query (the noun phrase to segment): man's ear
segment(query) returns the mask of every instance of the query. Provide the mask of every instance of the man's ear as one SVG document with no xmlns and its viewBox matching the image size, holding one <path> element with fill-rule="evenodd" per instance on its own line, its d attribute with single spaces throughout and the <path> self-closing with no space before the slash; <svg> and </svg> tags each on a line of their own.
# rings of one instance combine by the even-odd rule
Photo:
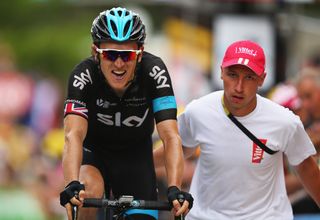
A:
<svg viewBox="0 0 320 220">
<path fill-rule="evenodd" d="M 91 47 L 91 53 L 95 60 L 98 61 L 99 60 L 98 57 L 98 52 L 96 50 L 97 46 L 94 44 L 92 44 Z"/>
<path fill-rule="evenodd" d="M 260 77 L 258 85 L 260 88 L 263 84 L 266 76 L 266 72 L 265 72 L 260 76 L 259 75 L 259 79 Z"/>
<path fill-rule="evenodd" d="M 220 79 L 224 80 L 223 79 L 223 68 L 224 67 L 220 66 Z"/>
<path fill-rule="evenodd" d="M 91 53 L 94 57 L 97 53 L 96 48 L 98 47 L 94 44 L 92 44 L 91 47 Z"/>
<path fill-rule="evenodd" d="M 144 49 L 144 47 L 142 46 L 138 49 L 142 51 L 140 52 L 142 53 L 138 54 L 138 62 L 140 63 L 141 62 Z"/>
</svg>

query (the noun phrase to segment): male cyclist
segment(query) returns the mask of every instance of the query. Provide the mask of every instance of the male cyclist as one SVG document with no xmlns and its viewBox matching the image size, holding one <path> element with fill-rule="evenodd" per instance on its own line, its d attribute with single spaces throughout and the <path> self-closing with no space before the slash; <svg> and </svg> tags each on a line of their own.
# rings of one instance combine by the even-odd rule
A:
<svg viewBox="0 0 320 220">
<path fill-rule="evenodd" d="M 91 33 L 93 41 L 92 48 L 92 56 L 84 60 L 73 69 L 69 79 L 68 92 L 65 104 L 65 148 L 63 158 L 63 168 L 66 188 L 60 193 L 60 204 L 66 207 L 69 220 L 71 216 L 71 204 L 82 207 L 83 198 L 88 197 L 102 198 L 104 194 L 108 197 L 112 196 L 116 198 L 122 195 L 132 195 L 135 199 L 156 200 L 157 196 L 156 179 L 152 154 L 152 135 L 155 121 L 158 132 L 165 147 L 165 156 L 168 181 L 168 199 L 172 204 L 175 215 L 186 214 L 192 206 L 193 199 L 189 193 L 180 191 L 183 168 L 183 156 L 180 138 L 177 131 L 176 114 L 177 109 L 170 78 L 167 68 L 161 59 L 145 51 L 143 46 L 146 35 L 145 27 L 138 15 L 124 8 L 117 7 L 101 12 L 92 23 Z M 130 215 L 131 219 L 157 219 L 157 212 L 150 210 L 131 210 L 125 215 Z M 79 211 L 79 219 L 94 219 L 97 209 L 84 208 Z M 177 199 L 182 195 L 186 198 L 181 207 Z"/>
</svg>

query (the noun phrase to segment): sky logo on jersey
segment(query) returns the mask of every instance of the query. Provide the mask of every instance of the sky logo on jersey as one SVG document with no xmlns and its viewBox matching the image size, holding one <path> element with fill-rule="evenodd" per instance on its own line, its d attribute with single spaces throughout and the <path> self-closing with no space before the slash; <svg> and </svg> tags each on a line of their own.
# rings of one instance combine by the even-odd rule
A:
<svg viewBox="0 0 320 220">
<path fill-rule="evenodd" d="M 75 75 L 74 76 L 75 80 L 73 82 L 73 86 L 75 87 L 79 87 L 80 90 L 82 90 L 87 83 L 91 83 L 92 85 L 92 79 L 90 73 L 88 69 L 87 68 L 85 72 L 81 72 L 80 75 L 81 76 Z"/>
<path fill-rule="evenodd" d="M 261 162 L 263 158 L 264 150 L 259 147 L 258 145 L 253 142 L 252 155 L 252 163 L 261 163 Z M 258 139 L 264 144 L 268 143 L 266 139 Z"/>
<path fill-rule="evenodd" d="M 152 72 L 148 72 L 150 73 L 148 74 L 156 80 L 157 84 L 156 88 L 158 89 L 161 88 L 169 87 L 170 89 L 170 85 L 167 83 L 168 79 L 167 77 L 163 75 L 166 71 L 166 70 L 159 68 L 161 67 L 155 66 L 152 68 Z"/>
<path fill-rule="evenodd" d="M 79 115 L 83 117 L 88 118 L 88 109 L 82 104 L 75 102 L 69 102 L 65 104 L 64 113 L 65 117 L 68 114 L 74 114 Z"/>
<path fill-rule="evenodd" d="M 123 118 L 121 112 L 117 112 L 113 115 L 109 115 L 100 113 L 97 114 L 98 119 L 97 120 L 107 125 L 112 126 L 120 127 L 123 125 L 129 127 L 140 127 L 148 115 L 149 109 L 146 109 L 145 113 L 144 113 L 143 117 L 141 117 L 133 115 L 126 118 Z"/>
<path fill-rule="evenodd" d="M 155 113 L 162 110 L 171 109 L 175 109 L 177 108 L 176 101 L 174 96 L 165 96 L 163 97 L 157 98 L 153 100 L 153 112 Z"/>
</svg>

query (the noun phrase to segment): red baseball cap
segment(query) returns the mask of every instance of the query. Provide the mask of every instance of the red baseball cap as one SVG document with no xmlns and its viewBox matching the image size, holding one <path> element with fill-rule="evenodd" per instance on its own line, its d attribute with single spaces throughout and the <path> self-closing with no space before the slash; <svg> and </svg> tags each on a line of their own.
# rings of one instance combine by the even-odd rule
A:
<svg viewBox="0 0 320 220">
<path fill-rule="evenodd" d="M 256 43 L 252 41 L 246 40 L 242 40 L 244 41 L 237 41 L 233 43 L 228 47 L 226 51 L 221 65 L 223 68 L 228 67 L 234 65 L 242 65 L 246 66 L 256 73 L 258 76 L 262 75 L 265 71 L 265 55 L 263 49 Z"/>
</svg>

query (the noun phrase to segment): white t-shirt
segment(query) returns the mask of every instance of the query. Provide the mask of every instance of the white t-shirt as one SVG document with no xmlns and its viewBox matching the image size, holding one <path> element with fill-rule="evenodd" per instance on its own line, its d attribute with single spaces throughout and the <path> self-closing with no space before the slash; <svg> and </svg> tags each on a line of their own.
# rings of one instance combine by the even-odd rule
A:
<svg viewBox="0 0 320 220">
<path fill-rule="evenodd" d="M 257 95 L 257 106 L 254 111 L 243 117 L 236 117 L 243 125 L 270 148 L 276 151 L 281 151 L 273 155 L 268 154 L 255 145 L 227 116 L 224 111 L 221 100 L 223 95 L 223 91 L 217 91 L 191 102 L 186 108 L 184 113 L 178 118 L 179 130 L 184 147 L 193 147 L 200 145 L 201 152 L 191 184 L 190 191 L 194 198 L 194 205 L 186 219 L 191 220 L 252 220 L 286 220 L 293 219 L 292 209 L 286 193 L 283 166 L 283 152 L 285 153 L 291 165 L 297 165 L 311 155 L 316 153 L 314 146 L 305 131 L 299 118 L 287 109 L 267 99 Z"/>
</svg>

